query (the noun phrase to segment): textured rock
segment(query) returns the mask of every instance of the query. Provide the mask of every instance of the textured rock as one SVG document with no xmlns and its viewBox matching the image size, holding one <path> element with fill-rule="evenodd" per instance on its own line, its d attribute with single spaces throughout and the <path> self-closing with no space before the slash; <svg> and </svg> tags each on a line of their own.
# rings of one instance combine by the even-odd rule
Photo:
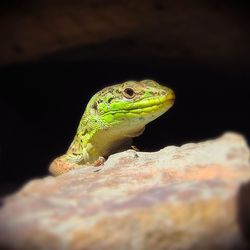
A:
<svg viewBox="0 0 250 250">
<path fill-rule="evenodd" d="M 87 167 L 78 169 L 58 177 L 48 177 L 27 183 L 20 191 L 6 199 L 0 211 L 0 246 L 12 249 L 223 249 L 242 248 L 244 244 L 237 218 L 237 194 L 241 184 L 250 178 L 249 150 L 243 137 L 233 133 L 226 133 L 220 138 L 199 143 L 189 143 L 180 147 L 170 146 L 153 153 L 137 152 L 130 150 L 110 156 L 102 168 Z"/>
<path fill-rule="evenodd" d="M 234 68 L 248 62 L 250 51 L 249 44 L 250 40 L 249 33 L 249 15 L 247 9 L 248 5 L 239 0 L 236 4 L 232 1 L 185 1 L 141 0 L 125 1 L 121 0 L 91 1 L 76 0 L 72 1 L 62 0 L 38 0 L 34 1 L 0 1 L 0 64 L 6 64 L 36 59 L 59 52 L 66 52 L 64 57 L 76 60 L 84 60 L 88 62 L 96 59 L 111 58 L 131 58 L 143 61 L 148 59 L 152 64 L 152 58 L 161 59 L 165 62 L 170 60 L 183 62 L 187 61 L 229 64 L 233 63 Z"/>
</svg>

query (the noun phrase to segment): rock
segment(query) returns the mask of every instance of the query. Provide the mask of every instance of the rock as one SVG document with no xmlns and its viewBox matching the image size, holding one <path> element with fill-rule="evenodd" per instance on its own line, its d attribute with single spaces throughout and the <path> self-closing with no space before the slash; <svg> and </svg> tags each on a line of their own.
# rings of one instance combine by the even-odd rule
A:
<svg viewBox="0 0 250 250">
<path fill-rule="evenodd" d="M 242 232 L 244 238 L 250 243 L 250 200 L 250 182 L 247 183 L 242 185 L 241 185 L 238 196 L 238 218 L 239 222 Z"/>
<path fill-rule="evenodd" d="M 250 21 L 248 17 L 247 5 L 242 2 L 236 3 L 229 1 L 220 1 L 216 3 L 212 1 L 179 1 L 149 0 L 145 1 L 139 0 L 128 1 L 118 0 L 99 1 L 89 0 L 82 1 L 78 0 L 72 1 L 63 0 L 57 1 L 46 0 L 26 1 L 12 1 L 0 1 L 0 31 L 2 35 L 0 41 L 0 65 L 36 60 L 48 57 L 47 61 L 51 64 L 51 59 L 61 62 L 65 60 L 82 61 L 87 63 L 91 61 L 116 60 L 124 60 L 146 62 L 151 62 L 155 60 L 166 62 L 185 62 L 189 64 L 195 62 L 208 64 L 215 63 L 241 69 L 248 66 L 250 51 L 249 45 L 250 41 L 249 30 Z"/>
<path fill-rule="evenodd" d="M 243 137 L 234 133 L 227 133 L 217 139 L 207 141 L 199 143 L 189 143 L 180 147 L 170 146 L 154 153 L 138 152 L 131 150 L 111 155 L 102 168 L 85 167 L 74 170 L 58 177 L 49 177 L 30 181 L 18 193 L 6 198 L 0 212 L 0 246 L 9 249 L 137 249 L 234 249 L 243 248 L 245 244 L 238 221 L 238 192 L 242 184 L 250 179 L 249 150 Z"/>
</svg>

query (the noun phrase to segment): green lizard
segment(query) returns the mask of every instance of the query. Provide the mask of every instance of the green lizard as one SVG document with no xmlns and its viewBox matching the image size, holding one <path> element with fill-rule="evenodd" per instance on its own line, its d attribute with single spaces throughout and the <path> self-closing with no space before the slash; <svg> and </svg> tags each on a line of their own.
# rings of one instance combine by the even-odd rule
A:
<svg viewBox="0 0 250 250">
<path fill-rule="evenodd" d="M 104 158 L 117 151 L 123 147 L 131 145 L 132 137 L 136 137 L 143 133 L 146 124 L 157 118 L 164 113 L 173 105 L 175 97 L 174 93 L 171 89 L 161 85 L 152 80 L 145 80 L 141 81 L 129 81 L 108 87 L 96 93 L 90 100 L 82 117 L 73 141 L 65 154 L 55 159 L 50 165 L 49 170 L 53 175 L 59 175 L 76 168 L 87 164 L 100 165 Z"/>
</svg>

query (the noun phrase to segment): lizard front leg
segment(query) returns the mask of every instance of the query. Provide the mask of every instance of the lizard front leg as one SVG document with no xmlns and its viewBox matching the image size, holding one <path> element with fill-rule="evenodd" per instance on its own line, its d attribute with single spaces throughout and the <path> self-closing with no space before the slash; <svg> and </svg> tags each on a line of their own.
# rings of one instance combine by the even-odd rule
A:
<svg viewBox="0 0 250 250">
<path fill-rule="evenodd" d="M 75 169 L 80 167 L 83 166 L 76 163 L 77 162 L 72 161 L 73 157 L 74 156 L 70 157 L 71 156 L 66 154 L 61 156 L 53 160 L 49 167 L 49 171 L 52 175 L 57 176 L 67 172 L 73 169 Z"/>
<path fill-rule="evenodd" d="M 52 175 L 57 176 L 65 173 L 71 170 L 81 167 L 86 166 L 90 166 L 99 167 L 104 164 L 105 160 L 105 158 L 100 156 L 98 159 L 93 162 L 93 164 L 88 163 L 80 164 L 73 162 L 69 161 L 69 156 L 67 155 L 63 155 L 53 160 L 49 167 L 49 171 Z"/>
</svg>

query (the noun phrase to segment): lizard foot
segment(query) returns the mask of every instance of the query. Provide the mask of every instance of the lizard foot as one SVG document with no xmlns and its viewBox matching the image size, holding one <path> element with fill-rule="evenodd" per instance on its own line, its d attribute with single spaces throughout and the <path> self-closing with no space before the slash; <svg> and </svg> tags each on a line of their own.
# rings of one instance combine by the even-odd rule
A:
<svg viewBox="0 0 250 250">
<path fill-rule="evenodd" d="M 105 158 L 101 156 L 100 155 L 98 159 L 94 161 L 93 165 L 94 167 L 98 167 L 104 164 L 105 160 Z"/>
<path fill-rule="evenodd" d="M 74 163 L 68 162 L 62 159 L 59 158 L 61 157 L 58 157 L 51 163 L 49 167 L 49 171 L 52 175 L 57 176 L 65 173 L 73 169 L 75 169 L 81 167 L 80 165 Z"/>
<path fill-rule="evenodd" d="M 133 145 L 131 145 L 131 148 L 136 151 L 141 151 L 138 149 L 139 148 Z"/>
</svg>

